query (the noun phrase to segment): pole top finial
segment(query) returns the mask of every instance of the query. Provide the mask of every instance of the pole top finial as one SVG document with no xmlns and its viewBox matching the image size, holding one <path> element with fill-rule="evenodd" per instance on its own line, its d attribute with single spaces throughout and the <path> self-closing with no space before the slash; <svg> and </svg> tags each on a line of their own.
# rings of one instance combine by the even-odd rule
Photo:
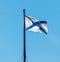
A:
<svg viewBox="0 0 60 62">
<path fill-rule="evenodd" d="M 25 9 L 22 10 L 25 11 Z"/>
</svg>

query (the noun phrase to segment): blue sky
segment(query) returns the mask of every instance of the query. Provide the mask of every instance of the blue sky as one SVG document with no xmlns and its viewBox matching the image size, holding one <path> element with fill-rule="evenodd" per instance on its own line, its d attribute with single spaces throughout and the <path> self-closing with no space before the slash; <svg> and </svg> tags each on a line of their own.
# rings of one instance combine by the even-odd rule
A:
<svg viewBox="0 0 60 62">
<path fill-rule="evenodd" d="M 60 62 L 60 28 L 59 30 L 60 22 L 60 0 L 49 0 L 51 1 L 45 0 L 0 0 L 0 62 L 23 62 L 23 10 L 25 7 L 26 11 L 26 15 L 28 15 L 36 18 L 40 20 L 45 20 L 49 23 L 47 24 L 48 30 L 49 30 L 47 35 L 46 35 L 43 33 L 38 33 L 26 31 L 26 41 L 27 45 L 26 43 L 27 49 L 27 62 Z"/>
</svg>

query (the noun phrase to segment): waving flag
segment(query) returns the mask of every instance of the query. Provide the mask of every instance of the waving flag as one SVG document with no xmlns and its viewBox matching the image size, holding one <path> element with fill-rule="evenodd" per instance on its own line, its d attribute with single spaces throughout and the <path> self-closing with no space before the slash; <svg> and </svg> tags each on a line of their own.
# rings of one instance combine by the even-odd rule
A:
<svg viewBox="0 0 60 62">
<path fill-rule="evenodd" d="M 46 26 L 47 22 L 45 21 L 41 21 L 34 18 L 30 16 L 25 16 L 25 20 L 26 30 L 33 31 L 34 32 L 38 32 L 42 33 L 42 32 L 46 34 L 47 34 L 48 30 Z"/>
<path fill-rule="evenodd" d="M 24 62 L 26 62 L 26 30 L 35 32 L 39 32 L 42 33 L 42 32 L 46 34 L 47 34 L 48 30 L 46 26 L 47 22 L 45 21 L 41 21 L 34 18 L 30 16 L 26 16 L 25 13 L 25 9 L 23 10 L 24 20 L 24 30 L 23 31 L 24 35 L 23 39 L 24 37 L 24 54 L 23 52 L 24 56 Z"/>
</svg>

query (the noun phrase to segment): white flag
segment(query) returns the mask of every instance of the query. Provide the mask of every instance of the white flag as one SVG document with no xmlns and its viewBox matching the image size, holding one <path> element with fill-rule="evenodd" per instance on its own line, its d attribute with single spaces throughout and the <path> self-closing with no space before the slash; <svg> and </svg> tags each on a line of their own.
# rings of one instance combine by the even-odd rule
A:
<svg viewBox="0 0 60 62">
<path fill-rule="evenodd" d="M 34 18 L 29 16 L 25 16 L 25 20 L 26 30 L 32 31 L 35 32 L 41 32 L 39 33 L 45 32 L 43 33 L 47 34 L 48 30 L 46 26 L 47 22 L 45 21 L 40 21 Z"/>
</svg>

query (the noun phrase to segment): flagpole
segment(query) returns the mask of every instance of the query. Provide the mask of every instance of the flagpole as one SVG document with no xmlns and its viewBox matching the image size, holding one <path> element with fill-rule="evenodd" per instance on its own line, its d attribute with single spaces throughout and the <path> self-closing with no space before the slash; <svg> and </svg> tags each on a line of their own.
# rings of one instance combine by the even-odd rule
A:
<svg viewBox="0 0 60 62">
<path fill-rule="evenodd" d="M 24 42 L 23 46 L 24 50 L 23 48 L 24 52 L 23 50 L 24 59 L 23 57 L 23 62 L 26 62 L 26 35 L 25 24 L 25 9 L 23 9 L 23 13 L 24 21 L 24 31 L 23 31 L 24 33 L 23 37 L 24 35 L 24 40 L 23 44 Z"/>
</svg>

